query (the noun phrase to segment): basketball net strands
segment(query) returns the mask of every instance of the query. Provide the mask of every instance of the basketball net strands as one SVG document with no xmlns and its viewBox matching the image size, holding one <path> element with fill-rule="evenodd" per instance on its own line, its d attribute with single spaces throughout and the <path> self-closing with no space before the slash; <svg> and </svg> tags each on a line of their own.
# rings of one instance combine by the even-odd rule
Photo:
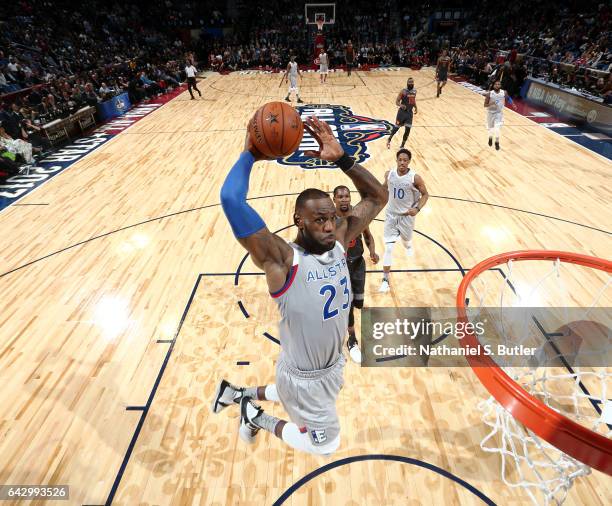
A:
<svg viewBox="0 0 612 506">
<path fill-rule="evenodd" d="M 612 374 L 609 361 L 612 354 L 612 315 L 608 308 L 612 305 L 612 262 L 594 257 L 557 251 L 520 251 L 495 256 L 480 262 L 463 278 L 457 293 L 458 321 L 466 323 L 480 317 L 494 306 L 497 311 L 512 307 L 525 309 L 525 319 L 517 325 L 502 326 L 500 334 L 503 340 L 515 345 L 533 345 L 539 343 L 539 353 L 554 350 L 554 360 L 536 360 L 530 363 L 509 366 L 484 354 L 467 355 L 468 363 L 492 396 L 478 405 L 484 423 L 489 429 L 481 444 L 482 451 L 499 454 L 501 461 L 501 478 L 507 486 L 523 489 L 535 504 L 562 504 L 575 480 L 590 473 L 592 467 L 612 476 Z M 556 332 L 547 333 L 533 314 L 537 313 L 564 323 Z M 463 347 L 475 349 L 483 341 L 472 332 L 460 341 Z M 591 286 L 592 279 L 601 286 L 594 294 L 586 292 L 583 286 Z M 571 305 L 572 314 L 581 314 L 576 321 L 563 320 Z M 600 357 L 596 367 L 588 360 L 589 354 Z M 493 271 L 499 271 L 501 276 L 492 276 Z M 580 283 L 580 279 L 588 279 L 590 283 Z M 588 343 L 596 343 L 589 351 Z"/>
</svg>

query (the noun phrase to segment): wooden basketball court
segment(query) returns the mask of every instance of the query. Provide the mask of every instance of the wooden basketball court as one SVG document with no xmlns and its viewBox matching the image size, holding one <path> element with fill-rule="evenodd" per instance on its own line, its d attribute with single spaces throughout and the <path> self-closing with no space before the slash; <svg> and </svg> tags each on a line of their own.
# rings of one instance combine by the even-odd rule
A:
<svg viewBox="0 0 612 506">
<path fill-rule="evenodd" d="M 183 93 L 23 199 L 20 203 L 48 205 L 12 206 L 0 213 L 1 239 L 0 402 L 0 484 L 70 485 L 70 504 L 173 505 L 268 505 L 275 504 L 347 505 L 483 504 L 526 504 L 524 492 L 501 483 L 499 456 L 484 453 L 479 445 L 486 432 L 476 405 L 489 395 L 469 368 L 362 368 L 348 362 L 339 405 L 343 437 L 339 451 L 328 459 L 298 453 L 263 431 L 253 447 L 238 439 L 238 409 L 210 414 L 210 399 L 221 376 L 236 384 L 260 385 L 272 382 L 277 354 L 277 313 L 263 278 L 235 240 L 218 203 L 221 183 L 243 147 L 247 119 L 264 103 L 285 97 L 279 74 L 245 75 L 211 76 L 199 83 L 204 99 L 192 101 Z M 367 275 L 366 306 L 452 306 L 462 270 L 493 254 L 520 249 L 559 249 L 607 258 L 611 250 L 610 162 L 506 108 L 500 152 L 488 146 L 482 97 L 450 81 L 437 100 L 432 69 L 419 71 L 332 73 L 325 87 L 316 74 L 306 74 L 300 84 L 304 102 L 348 105 L 355 114 L 394 122 L 396 96 L 410 74 L 415 79 L 419 111 L 408 143 L 413 155 L 412 167 L 424 178 L 432 197 L 416 220 L 415 255 L 410 260 L 396 247 L 393 268 L 405 271 L 392 274 L 393 291 L 378 295 L 381 273 Z M 266 162 L 255 165 L 250 186 L 251 205 L 263 216 L 269 228 L 288 240 L 295 234 L 291 218 L 296 195 L 308 186 L 328 190 L 351 181 L 338 170 L 308 170 Z M 571 488 L 566 504 L 609 505 L 612 489 L 609 477 L 595 471 Z M 400 131 L 387 151 L 385 137 L 366 145 L 370 156 L 364 165 L 380 178 L 393 166 L 401 138 Z M 575 305 L 589 304 L 601 281 L 589 276 L 568 281 Z M 382 220 L 370 227 L 382 257 Z M 284 416 L 281 405 L 263 404 L 273 415 Z M 319 474 L 303 484 L 299 480 L 317 469 Z"/>
</svg>

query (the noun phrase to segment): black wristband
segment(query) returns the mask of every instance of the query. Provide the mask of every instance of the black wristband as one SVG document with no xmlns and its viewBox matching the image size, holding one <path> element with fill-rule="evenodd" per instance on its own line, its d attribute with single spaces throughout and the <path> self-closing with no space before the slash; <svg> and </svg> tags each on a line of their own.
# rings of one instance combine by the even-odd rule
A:
<svg viewBox="0 0 612 506">
<path fill-rule="evenodd" d="M 352 168 L 355 164 L 356 163 L 354 159 L 345 153 L 343 153 L 343 154 L 339 159 L 334 162 L 342 171 L 346 172 Z"/>
</svg>

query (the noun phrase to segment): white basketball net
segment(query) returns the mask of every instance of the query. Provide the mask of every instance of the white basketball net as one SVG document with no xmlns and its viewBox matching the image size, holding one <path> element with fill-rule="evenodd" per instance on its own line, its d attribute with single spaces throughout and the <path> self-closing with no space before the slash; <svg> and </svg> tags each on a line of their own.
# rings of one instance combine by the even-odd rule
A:
<svg viewBox="0 0 612 506">
<path fill-rule="evenodd" d="M 498 453 L 501 457 L 501 475 L 504 483 L 510 487 L 523 489 L 535 504 L 562 504 L 575 479 L 591 472 L 588 466 L 566 454 L 539 437 L 513 417 L 493 396 L 478 405 L 485 423 L 490 429 L 480 446 L 485 452 Z M 599 434 L 612 438 L 612 421 L 605 417 L 607 409 L 612 409 L 612 375 L 609 368 L 581 367 L 535 367 L 501 367 L 508 375 L 528 392 L 559 413 Z M 586 322 L 593 307 L 610 307 L 601 303 L 610 301 L 612 277 L 604 272 L 559 262 L 539 261 L 509 262 L 504 266 L 507 272 L 502 282 L 501 293 L 495 303 L 487 296 L 487 280 L 481 275 L 475 278 L 470 288 L 472 294 L 476 294 L 477 304 L 470 303 L 469 308 L 488 306 L 510 307 L 508 299 L 515 299 L 514 307 L 533 307 L 536 300 L 539 306 L 544 306 L 537 294 L 548 291 L 551 282 L 567 297 L 572 297 L 564 283 L 562 273 L 569 269 L 585 269 L 596 273 L 597 281 L 603 285 L 588 304 L 579 304 L 583 309 Z M 535 343 L 530 322 L 523 322 L 523 329 L 500 329 L 509 343 L 531 345 Z M 520 290 L 520 281 L 514 281 L 517 265 L 538 263 L 541 277 L 533 277 L 533 272 L 527 272 L 528 290 Z M 606 335 L 603 340 L 606 345 L 599 353 L 610 353 L 610 340 L 612 336 Z M 558 297 L 553 305 L 563 307 Z M 599 329 L 611 327 L 599 326 L 594 328 Z M 575 300 L 569 305 L 576 306 Z"/>
</svg>

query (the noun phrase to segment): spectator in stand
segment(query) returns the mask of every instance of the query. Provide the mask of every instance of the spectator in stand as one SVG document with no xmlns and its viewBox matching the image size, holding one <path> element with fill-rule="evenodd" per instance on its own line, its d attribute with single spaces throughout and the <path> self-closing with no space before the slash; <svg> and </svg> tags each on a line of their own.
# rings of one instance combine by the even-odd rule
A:
<svg viewBox="0 0 612 506">
<path fill-rule="evenodd" d="M 2 67 L 0 67 L 0 93 L 6 93 L 10 91 L 10 88 Z"/>
<path fill-rule="evenodd" d="M 20 126 L 23 119 L 19 111 L 19 105 L 15 102 L 10 105 L 10 107 L 4 113 L 0 119 L 2 122 L 5 130 L 8 135 L 13 138 L 18 138 L 20 134 Z"/>
<path fill-rule="evenodd" d="M 31 144 L 20 139 L 15 139 L 6 132 L 3 122 L 0 128 L 0 149 L 2 149 L 19 156 L 28 164 L 32 164 L 34 160 L 32 152 L 33 149 Z"/>
<path fill-rule="evenodd" d="M 47 151 L 51 146 L 49 141 L 44 134 L 39 124 L 40 122 L 36 117 L 35 111 L 23 108 L 22 111 L 22 115 L 24 119 L 21 124 L 21 139 L 32 144 L 34 151 L 39 151 L 35 148 L 40 148 L 40 151 Z"/>
<path fill-rule="evenodd" d="M 604 101 L 604 103 L 608 104 L 612 104 L 612 74 L 610 74 L 606 83 L 602 90 L 601 94 L 602 94 Z"/>
<path fill-rule="evenodd" d="M 142 86 L 142 84 L 139 78 L 136 74 L 133 74 L 129 81 L 128 86 L 128 91 L 130 102 L 134 104 L 138 103 L 144 99 L 146 95 L 146 90 Z"/>
<path fill-rule="evenodd" d="M 86 104 L 93 107 L 100 101 L 100 99 L 94 90 L 92 83 L 87 83 L 85 86 L 84 93 L 82 94 L 83 100 Z"/>
<path fill-rule="evenodd" d="M 101 99 L 103 101 L 109 100 L 111 98 L 115 95 L 115 91 L 114 88 L 112 88 L 108 87 L 106 83 L 102 82 L 98 92 Z"/>
<path fill-rule="evenodd" d="M 139 79 L 145 91 L 149 97 L 155 96 L 160 94 L 162 90 L 158 84 L 154 81 L 148 78 L 145 71 L 141 71 Z"/>
</svg>

